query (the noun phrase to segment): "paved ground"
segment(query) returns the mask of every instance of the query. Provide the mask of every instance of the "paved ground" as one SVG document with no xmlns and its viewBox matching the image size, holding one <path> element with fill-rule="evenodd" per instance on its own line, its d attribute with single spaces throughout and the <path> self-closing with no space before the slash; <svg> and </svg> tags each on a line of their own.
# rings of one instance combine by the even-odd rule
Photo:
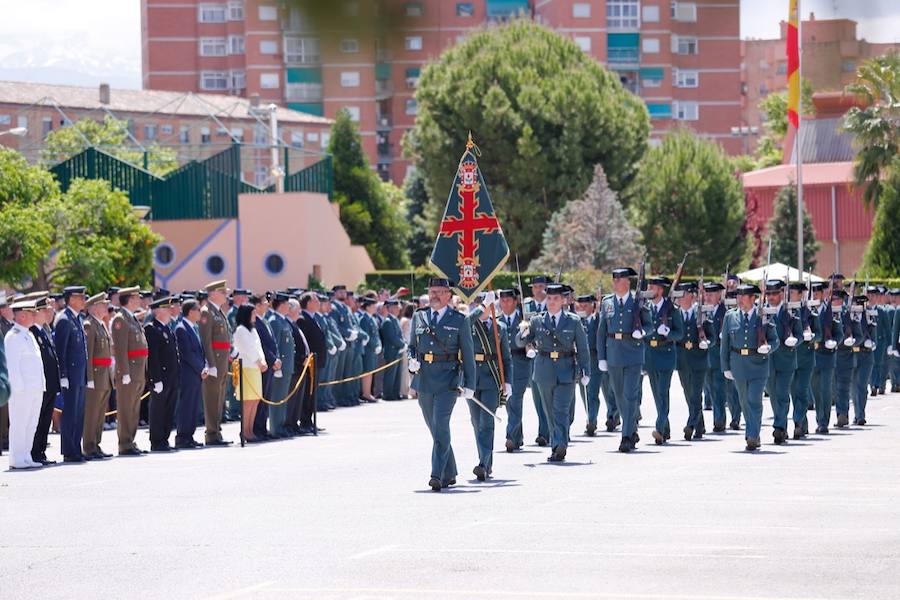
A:
<svg viewBox="0 0 900 600">
<path fill-rule="evenodd" d="M 0 598 L 260 598 L 264 599 L 547 598 L 697 599 L 900 598 L 900 393 L 870 400 L 869 424 L 775 448 L 766 426 L 762 453 L 744 454 L 742 433 L 711 435 L 699 442 L 677 441 L 661 449 L 646 443 L 651 429 L 643 427 L 639 453 L 617 454 L 618 437 L 604 433 L 594 439 L 576 437 L 564 465 L 549 465 L 544 450 L 528 446 L 523 453 L 495 455 L 494 480 L 482 485 L 470 480 L 475 454 L 467 408 L 460 401 L 453 416 L 454 444 L 461 469 L 460 486 L 436 495 L 428 490 L 430 443 L 416 402 L 382 403 L 322 415 L 323 435 L 245 448 L 210 449 L 49 468 L 36 472 L 8 472 L 6 458 L 0 458 Z M 676 377 L 673 387 L 673 430 L 680 430 L 686 411 Z M 529 403 L 525 426 L 533 437 L 535 419 Z M 653 421 L 652 401 L 644 403 L 645 424 Z M 105 433 L 104 447 L 114 449 L 114 432 Z M 583 416 L 580 408 L 573 432 L 581 433 Z"/>
</svg>

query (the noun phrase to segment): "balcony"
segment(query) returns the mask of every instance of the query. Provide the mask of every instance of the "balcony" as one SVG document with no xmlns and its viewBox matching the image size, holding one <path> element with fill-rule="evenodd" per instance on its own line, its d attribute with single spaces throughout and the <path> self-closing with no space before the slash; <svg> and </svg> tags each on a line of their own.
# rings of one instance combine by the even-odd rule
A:
<svg viewBox="0 0 900 600">
<path fill-rule="evenodd" d="M 392 119 L 390 115 L 384 114 L 376 114 L 376 131 L 390 131 L 392 128 Z"/>
<path fill-rule="evenodd" d="M 283 50 L 284 62 L 286 66 L 318 66 L 321 61 L 318 38 L 285 35 L 283 42 Z"/>
<path fill-rule="evenodd" d="M 387 98 L 393 95 L 393 86 L 391 81 L 387 80 L 376 80 L 375 85 L 375 96 L 376 100 L 382 100 Z"/>
<path fill-rule="evenodd" d="M 313 102 L 321 102 L 323 97 L 321 84 L 301 83 L 302 84 L 287 83 L 285 89 L 285 100 L 288 102 L 304 103 Z"/>
</svg>

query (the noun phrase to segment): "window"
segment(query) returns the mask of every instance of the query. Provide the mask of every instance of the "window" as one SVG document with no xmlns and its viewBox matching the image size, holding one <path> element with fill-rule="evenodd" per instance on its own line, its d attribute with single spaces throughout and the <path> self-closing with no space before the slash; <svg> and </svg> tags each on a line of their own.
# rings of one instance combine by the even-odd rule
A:
<svg viewBox="0 0 900 600">
<path fill-rule="evenodd" d="M 245 53 L 245 40 L 243 35 L 230 35 L 228 38 L 228 53 L 232 55 L 241 55 Z"/>
<path fill-rule="evenodd" d="M 157 124 L 144 124 L 144 140 L 155 140 L 157 137 Z"/>
<path fill-rule="evenodd" d="M 315 142 L 319 140 L 319 136 L 318 133 L 314 132 L 308 132 L 306 136 L 306 140 L 310 142 Z"/>
<path fill-rule="evenodd" d="M 643 6 L 642 9 L 642 18 L 643 22 L 647 23 L 651 22 L 656 23 L 660 21 L 660 10 L 658 6 Z"/>
<path fill-rule="evenodd" d="M 327 148 L 329 144 L 330 138 L 330 133 L 326 132 L 325 132 L 321 134 L 321 139 L 320 144 L 321 148 Z"/>
<path fill-rule="evenodd" d="M 660 79 L 648 78 L 642 78 L 641 84 L 643 88 L 656 88 L 661 87 L 662 82 Z"/>
<path fill-rule="evenodd" d="M 27 129 L 28 125 L 28 120 L 27 116 L 23 116 L 19 115 L 21 116 L 17 116 L 17 127 L 22 127 Z"/>
<path fill-rule="evenodd" d="M 406 69 L 405 73 L 405 77 L 406 83 L 408 89 L 415 89 L 417 86 L 421 71 L 419 67 L 411 67 Z"/>
<path fill-rule="evenodd" d="M 52 118 L 48 117 L 42 118 L 42 137 L 47 135 L 53 130 L 53 125 Z"/>
<path fill-rule="evenodd" d="M 686 70 L 678 69 L 674 71 L 675 77 L 675 86 L 681 88 L 695 88 L 699 86 L 699 73 L 695 70 Z"/>
<path fill-rule="evenodd" d="M 680 22 L 697 22 L 697 12 L 695 3 L 679 2 L 675 4 L 675 9 L 673 19 Z"/>
<path fill-rule="evenodd" d="M 460 2 L 456 4 L 456 15 L 459 17 L 474 17 L 474 8 L 472 2 Z"/>
<path fill-rule="evenodd" d="M 209 256 L 205 262 L 206 271 L 211 275 L 216 276 L 221 274 L 225 269 L 225 262 L 221 255 L 214 254 Z"/>
<path fill-rule="evenodd" d="M 235 127 L 237 128 L 232 128 L 230 132 L 232 137 L 233 138 L 240 142 L 243 142 L 244 132 L 243 128 L 239 128 Z"/>
<path fill-rule="evenodd" d="M 228 4 L 228 20 L 233 21 L 242 21 L 244 18 L 244 5 L 242 1 L 229 1 Z"/>
<path fill-rule="evenodd" d="M 359 44 L 357 39 L 351 38 L 341 40 L 340 44 L 340 48 L 341 52 L 346 53 L 357 53 L 359 50 Z"/>
<path fill-rule="evenodd" d="M 417 104 L 415 98 L 407 98 L 405 104 L 405 114 L 410 115 L 417 115 Z"/>
<path fill-rule="evenodd" d="M 285 96 L 287 102 L 317 102 L 322 100 L 322 83 L 286 83 Z"/>
<path fill-rule="evenodd" d="M 291 132 L 290 137 L 290 143 L 292 148 L 301 149 L 304 147 L 304 137 L 302 132 Z"/>
<path fill-rule="evenodd" d="M 261 124 L 257 124 L 254 128 L 254 145 L 267 145 L 269 141 L 269 130 L 265 125 Z"/>
<path fill-rule="evenodd" d="M 198 8 L 198 20 L 202 23 L 223 23 L 226 19 L 226 8 L 224 5 L 216 4 L 201 4 Z"/>
<path fill-rule="evenodd" d="M 779 62 L 777 66 L 776 73 L 779 75 L 785 75 L 787 72 L 787 63 L 785 62 Z"/>
<path fill-rule="evenodd" d="M 217 127 L 216 131 L 216 135 L 219 137 L 224 137 L 229 135 L 229 131 L 227 128 L 223 127 Z"/>
<path fill-rule="evenodd" d="M 273 55 L 278 53 L 278 45 L 277 41 L 271 40 L 261 40 L 259 46 L 260 50 L 260 54 L 267 55 Z"/>
<path fill-rule="evenodd" d="M 262 73 L 260 76 L 260 89 L 276 89 L 280 87 L 280 78 L 279 73 Z"/>
<path fill-rule="evenodd" d="M 686 101 L 674 102 L 674 120 L 695 121 L 699 119 L 699 106 L 697 102 Z"/>
<path fill-rule="evenodd" d="M 349 113 L 351 120 L 355 122 L 359 122 L 360 118 L 360 106 L 345 106 L 344 109 Z"/>
<path fill-rule="evenodd" d="M 405 46 L 406 50 L 413 50 L 415 51 L 422 50 L 422 36 L 410 36 L 405 38 Z"/>
<path fill-rule="evenodd" d="M 677 11 L 677 2 L 673 0 L 670 3 L 670 18 L 674 19 L 676 15 Z"/>
<path fill-rule="evenodd" d="M 188 126 L 181 126 L 179 133 L 179 143 L 186 144 L 190 143 L 190 130 Z"/>
<path fill-rule="evenodd" d="M 591 7 L 589 3 L 579 2 L 573 4 L 572 9 L 572 16 L 575 18 L 589 18 L 591 15 Z"/>
<path fill-rule="evenodd" d="M 762 59 L 759 62 L 759 69 L 763 71 L 764 71 L 768 70 L 769 66 L 768 60 Z"/>
<path fill-rule="evenodd" d="M 265 257 L 263 266 L 266 272 L 271 275 L 280 275 L 284 269 L 285 263 L 284 259 L 279 253 L 270 253 Z"/>
<path fill-rule="evenodd" d="M 164 242 L 157 246 L 154 252 L 154 261 L 157 266 L 166 267 L 172 264 L 176 258 L 175 248 L 168 243 Z"/>
<path fill-rule="evenodd" d="M 660 42 L 658 38 L 646 38 L 642 40 L 642 49 L 643 53 L 647 54 L 652 53 L 659 53 L 660 49 Z"/>
<path fill-rule="evenodd" d="M 273 5 L 260 5 L 258 8 L 258 17 L 260 21 L 274 21 L 278 19 L 278 14 L 277 7 Z"/>
<path fill-rule="evenodd" d="M 319 42 L 319 38 L 301 37 L 284 37 L 284 57 L 286 63 L 307 65 L 318 64 L 320 59 Z"/>
<path fill-rule="evenodd" d="M 587 36 L 575 36 L 574 40 L 581 50 L 585 52 L 591 52 L 591 38 Z"/>
<path fill-rule="evenodd" d="M 268 182 L 269 178 L 269 171 L 268 167 L 264 164 L 257 164 L 254 168 L 254 182 L 256 186 L 261 187 L 265 186 Z"/>
<path fill-rule="evenodd" d="M 236 90 L 241 90 L 246 88 L 246 74 L 244 70 L 240 69 L 230 71 L 230 77 L 231 89 Z"/>
<path fill-rule="evenodd" d="M 206 90 L 224 90 L 228 89 L 228 78 L 226 73 L 214 71 L 201 71 L 201 89 Z"/>
<path fill-rule="evenodd" d="M 210 135 L 210 130 L 207 126 L 200 129 L 201 137 L 201 144 L 209 144 L 211 140 Z"/>
<path fill-rule="evenodd" d="M 7 114 L 0 114 L 0 125 L 10 125 L 11 123 L 11 116 Z"/>
<path fill-rule="evenodd" d="M 200 38 L 200 56 L 225 56 L 227 47 L 226 38 Z"/>
<path fill-rule="evenodd" d="M 849 73 L 854 73 L 856 70 L 856 62 L 853 60 L 844 60 L 842 63 L 842 72 Z"/>
<path fill-rule="evenodd" d="M 607 5 L 607 27 L 613 29 L 619 29 L 624 28 L 633 29 L 638 28 L 640 23 L 639 14 L 639 0 L 608 0 Z"/>
<path fill-rule="evenodd" d="M 424 12 L 423 5 L 419 2 L 407 2 L 405 5 L 405 15 L 408 17 L 419 17 L 423 16 Z"/>
<path fill-rule="evenodd" d="M 171 135 L 173 132 L 173 126 L 168 124 L 165 124 L 160 126 L 160 131 L 162 135 Z"/>
<path fill-rule="evenodd" d="M 360 83 L 360 73 L 357 71 L 346 71 L 340 73 L 340 82 L 342 87 L 358 87 Z"/>
<path fill-rule="evenodd" d="M 682 55 L 694 55 L 698 54 L 698 48 L 697 39 L 694 37 L 683 37 L 679 36 L 674 39 L 675 43 L 676 53 Z"/>
</svg>

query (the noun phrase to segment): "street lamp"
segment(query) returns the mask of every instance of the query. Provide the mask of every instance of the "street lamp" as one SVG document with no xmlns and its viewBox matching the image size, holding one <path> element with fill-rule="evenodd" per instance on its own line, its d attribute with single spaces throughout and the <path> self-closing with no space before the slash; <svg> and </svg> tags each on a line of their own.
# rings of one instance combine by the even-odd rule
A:
<svg viewBox="0 0 900 600">
<path fill-rule="evenodd" d="M 132 210 L 134 214 L 139 220 L 143 221 L 147 216 L 150 212 L 151 208 L 150 206 L 142 205 L 133 205 Z"/>
<path fill-rule="evenodd" d="M 759 130 L 757 126 L 749 126 L 743 125 L 741 126 L 734 126 L 730 129 L 732 137 L 739 137 L 743 139 L 743 154 L 749 154 L 749 138 L 752 136 L 759 136 Z"/>
<path fill-rule="evenodd" d="M 0 136 L 8 134 L 19 137 L 24 137 L 28 131 L 26 127 L 17 127 L 4 131 L 0 132 Z"/>
</svg>

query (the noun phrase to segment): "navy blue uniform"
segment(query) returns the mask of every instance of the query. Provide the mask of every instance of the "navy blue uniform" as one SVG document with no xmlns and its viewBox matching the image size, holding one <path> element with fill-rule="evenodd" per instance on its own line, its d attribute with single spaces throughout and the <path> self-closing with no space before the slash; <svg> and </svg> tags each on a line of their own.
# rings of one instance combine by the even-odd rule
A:
<svg viewBox="0 0 900 600">
<path fill-rule="evenodd" d="M 179 380 L 180 387 L 177 404 L 176 427 L 176 446 L 186 446 L 194 441 L 193 437 L 197 426 L 197 417 L 202 401 L 202 372 L 205 367 L 205 356 L 200 338 L 199 333 L 187 319 L 181 319 L 175 330 L 175 335 L 178 346 L 180 359 Z"/>
<path fill-rule="evenodd" d="M 62 455 L 66 457 L 83 457 L 81 444 L 84 422 L 85 387 L 87 379 L 87 350 L 83 324 L 80 315 L 76 315 L 68 305 L 57 317 L 54 332 L 54 339 L 60 367 L 60 377 L 67 380 L 68 387 L 63 386 L 62 392 L 63 400 L 63 411 L 60 429 Z"/>
<path fill-rule="evenodd" d="M 148 346 L 148 383 L 151 393 L 148 414 L 151 449 L 168 447 L 180 384 L 180 367 L 179 352 L 176 339 L 168 326 L 155 319 L 143 326 Z M 163 386 L 161 391 L 154 390 L 160 382 Z"/>
</svg>

